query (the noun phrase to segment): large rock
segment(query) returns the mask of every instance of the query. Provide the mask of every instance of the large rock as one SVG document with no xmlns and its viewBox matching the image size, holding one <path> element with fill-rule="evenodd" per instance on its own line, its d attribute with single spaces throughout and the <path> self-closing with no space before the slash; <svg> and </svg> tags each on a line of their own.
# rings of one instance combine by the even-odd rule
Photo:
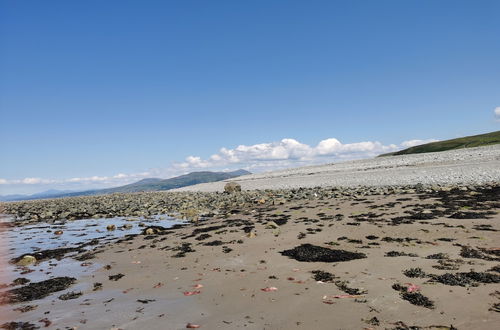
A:
<svg viewBox="0 0 500 330">
<path fill-rule="evenodd" d="M 224 186 L 224 190 L 225 192 L 230 193 L 241 192 L 241 185 L 235 182 L 229 182 Z"/>
</svg>

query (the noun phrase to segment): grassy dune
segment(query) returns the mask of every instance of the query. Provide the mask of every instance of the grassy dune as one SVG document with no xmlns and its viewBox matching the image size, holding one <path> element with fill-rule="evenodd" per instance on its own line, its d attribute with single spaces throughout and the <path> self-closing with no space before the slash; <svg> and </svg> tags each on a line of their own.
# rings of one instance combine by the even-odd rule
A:
<svg viewBox="0 0 500 330">
<path fill-rule="evenodd" d="M 412 147 L 396 152 L 384 154 L 379 156 L 385 156 L 400 155 L 420 153 L 435 152 L 445 151 L 450 150 L 463 148 L 467 148 L 491 145 L 500 143 L 500 131 L 496 131 L 490 133 L 453 139 L 425 144 Z"/>
</svg>

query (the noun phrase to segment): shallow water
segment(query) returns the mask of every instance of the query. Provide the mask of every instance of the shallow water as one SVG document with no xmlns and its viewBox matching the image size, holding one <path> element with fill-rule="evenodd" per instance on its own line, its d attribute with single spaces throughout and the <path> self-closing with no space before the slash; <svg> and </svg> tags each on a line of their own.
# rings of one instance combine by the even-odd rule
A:
<svg viewBox="0 0 500 330">
<path fill-rule="evenodd" d="M 92 263 L 92 259 L 85 263 L 69 258 L 65 258 L 59 261 L 54 259 L 38 262 L 28 267 L 20 267 L 7 263 L 12 258 L 38 251 L 66 247 L 73 247 L 88 242 L 93 239 L 99 239 L 99 245 L 115 240 L 130 234 L 138 234 L 146 227 L 150 225 L 162 226 L 168 228 L 176 224 L 181 224 L 186 222 L 165 215 L 159 215 L 146 218 L 138 217 L 122 217 L 65 221 L 52 223 L 40 222 L 19 227 L 0 227 L 0 266 L 0 284 L 7 284 L 18 277 L 24 277 L 36 282 L 57 276 L 69 276 L 78 277 L 85 273 L 91 272 L 100 266 Z M 0 223 L 12 222 L 14 218 L 4 215 L 0 215 Z M 107 225 L 115 225 L 117 230 L 107 231 Z M 55 235 L 56 230 L 62 230 L 63 234 Z M 124 225 L 133 225 L 130 229 L 123 228 Z M 95 247 L 90 245 L 89 249 Z"/>
</svg>

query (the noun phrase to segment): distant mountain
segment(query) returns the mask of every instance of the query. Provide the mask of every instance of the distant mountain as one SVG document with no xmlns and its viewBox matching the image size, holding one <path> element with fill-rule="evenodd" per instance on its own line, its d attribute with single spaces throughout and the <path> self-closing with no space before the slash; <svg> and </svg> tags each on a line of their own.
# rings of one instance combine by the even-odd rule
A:
<svg viewBox="0 0 500 330">
<path fill-rule="evenodd" d="M 463 148 L 467 148 L 491 145 L 496 144 L 500 144 L 500 131 L 496 131 L 490 133 L 453 139 L 442 141 L 435 142 L 424 144 L 412 147 L 399 151 L 391 153 L 385 154 L 380 155 L 379 157 L 410 154 L 445 151 L 450 150 Z"/>
<path fill-rule="evenodd" d="M 72 190 L 59 190 L 52 189 L 38 193 L 30 195 L 17 194 L 7 195 L 0 196 L 0 201 L 9 201 L 26 200 L 35 199 L 50 198 L 54 196 L 58 196 L 63 194 L 74 193 L 76 192 Z"/>
<path fill-rule="evenodd" d="M 45 192 L 32 195 L 12 195 L 0 197 L 0 201 L 6 201 L 23 200 L 47 198 L 53 198 L 96 195 L 116 193 L 124 193 L 148 191 L 161 191 L 184 187 L 200 183 L 215 182 L 237 177 L 244 175 L 251 174 L 250 172 L 241 169 L 231 172 L 212 172 L 208 171 L 194 172 L 184 175 L 168 179 L 151 178 L 147 178 L 131 184 L 112 188 L 91 190 L 77 192 L 69 191 L 62 191 L 52 190 Z M 8 199 L 2 199 L 10 196 L 12 196 Z"/>
</svg>

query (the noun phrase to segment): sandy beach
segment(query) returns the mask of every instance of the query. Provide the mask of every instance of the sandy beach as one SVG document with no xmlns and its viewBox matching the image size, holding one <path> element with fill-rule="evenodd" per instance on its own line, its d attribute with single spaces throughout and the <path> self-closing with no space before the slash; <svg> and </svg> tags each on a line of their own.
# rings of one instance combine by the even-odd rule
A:
<svg viewBox="0 0 500 330">
<path fill-rule="evenodd" d="M 173 229 L 145 227 L 143 233 L 119 240 L 101 243 L 91 250 L 91 254 L 80 267 L 95 267 L 95 271 L 80 275 L 70 287 L 45 298 L 1 306 L 3 322 L 28 322 L 11 325 L 24 326 L 32 325 L 57 329 L 182 329 L 190 327 L 209 329 L 493 329 L 500 321 L 499 307 L 500 291 L 498 231 L 500 199 L 499 186 L 408 193 L 355 195 L 333 198 L 315 198 L 313 194 L 307 198 L 281 201 L 272 197 L 259 199 L 252 207 L 235 208 L 224 214 Z M 57 297 L 66 292 L 81 292 L 75 299 L 63 300 Z M 37 306 L 22 313 L 22 306 Z"/>
</svg>

